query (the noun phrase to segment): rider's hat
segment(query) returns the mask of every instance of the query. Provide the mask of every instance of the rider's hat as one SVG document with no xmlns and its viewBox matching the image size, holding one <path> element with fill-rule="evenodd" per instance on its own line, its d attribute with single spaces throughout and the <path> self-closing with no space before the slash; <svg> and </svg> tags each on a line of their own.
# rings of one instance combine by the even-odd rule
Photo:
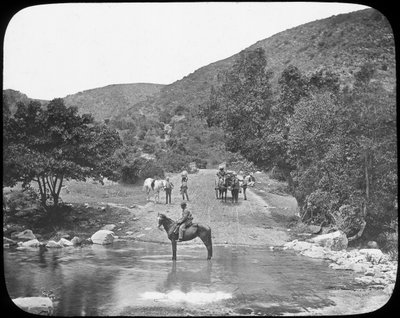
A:
<svg viewBox="0 0 400 318">
<path fill-rule="evenodd" d="M 187 206 L 186 202 L 182 202 L 181 205 L 182 209 L 183 208 Z"/>
</svg>

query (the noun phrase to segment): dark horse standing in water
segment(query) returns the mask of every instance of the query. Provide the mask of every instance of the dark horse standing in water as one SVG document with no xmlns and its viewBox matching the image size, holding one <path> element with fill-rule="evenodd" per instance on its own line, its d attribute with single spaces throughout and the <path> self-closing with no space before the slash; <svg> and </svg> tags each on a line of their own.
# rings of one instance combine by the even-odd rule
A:
<svg viewBox="0 0 400 318">
<path fill-rule="evenodd" d="M 211 228 L 207 226 L 199 225 L 201 224 L 194 223 L 184 231 L 183 241 L 188 241 L 198 237 L 202 240 L 205 245 L 207 249 L 208 253 L 207 259 L 210 260 L 212 256 L 212 247 Z M 172 259 L 176 261 L 176 253 L 177 247 L 178 233 L 174 233 L 177 228 L 177 223 L 163 214 L 158 213 L 158 227 L 163 226 L 172 244 L 172 253 L 173 251 Z"/>
</svg>

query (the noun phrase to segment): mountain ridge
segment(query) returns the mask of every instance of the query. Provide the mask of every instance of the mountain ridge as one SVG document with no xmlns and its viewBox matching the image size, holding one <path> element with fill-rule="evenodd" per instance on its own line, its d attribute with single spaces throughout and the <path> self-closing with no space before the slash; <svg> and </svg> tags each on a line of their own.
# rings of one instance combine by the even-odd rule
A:
<svg viewBox="0 0 400 318">
<path fill-rule="evenodd" d="M 78 106 L 80 112 L 92 112 L 97 120 L 112 118 L 135 118 L 139 115 L 146 115 L 159 120 L 157 113 L 168 113 L 170 118 L 176 114 L 177 110 L 184 108 L 188 112 L 195 112 L 197 108 L 207 102 L 211 87 L 217 84 L 219 75 L 230 68 L 241 52 L 261 47 L 266 51 L 267 68 L 273 72 L 272 83 L 275 90 L 279 76 L 286 66 L 291 65 L 298 67 L 301 72 L 308 73 L 324 68 L 332 70 L 338 73 L 342 84 L 351 86 L 354 81 L 354 73 L 366 62 L 374 64 L 376 69 L 375 80 L 381 81 L 387 90 L 392 90 L 396 86 L 394 40 L 392 29 L 386 18 L 377 10 L 369 8 L 313 21 L 282 31 L 262 40 L 258 41 L 244 50 L 224 59 L 206 65 L 170 84 L 155 84 L 145 83 L 123 84 L 112 84 L 99 88 L 95 88 L 68 95 L 64 99 L 67 105 L 73 105 Z"/>
</svg>

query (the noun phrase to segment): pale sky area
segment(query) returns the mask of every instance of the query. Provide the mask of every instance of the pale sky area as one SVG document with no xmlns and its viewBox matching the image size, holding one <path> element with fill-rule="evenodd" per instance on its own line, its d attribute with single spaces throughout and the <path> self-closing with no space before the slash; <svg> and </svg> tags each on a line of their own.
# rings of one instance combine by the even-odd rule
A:
<svg viewBox="0 0 400 318">
<path fill-rule="evenodd" d="M 119 83 L 148 83 L 169 84 L 193 72 L 201 67 L 233 55 L 258 41 L 290 28 L 309 22 L 339 14 L 369 8 L 361 5 L 340 3 L 290 2 L 273 3 L 263 2 L 231 2 L 211 3 L 142 3 L 54 4 L 29 7 L 18 12 L 11 20 L 7 28 L 4 41 L 4 58 L 3 89 L 15 89 L 33 98 L 48 100 L 85 90 Z"/>
</svg>

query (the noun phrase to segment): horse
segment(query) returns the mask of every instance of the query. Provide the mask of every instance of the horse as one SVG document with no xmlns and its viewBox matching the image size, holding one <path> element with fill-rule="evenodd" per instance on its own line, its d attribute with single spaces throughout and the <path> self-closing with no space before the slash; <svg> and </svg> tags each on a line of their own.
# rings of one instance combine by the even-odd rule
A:
<svg viewBox="0 0 400 318">
<path fill-rule="evenodd" d="M 152 178 L 148 178 L 144 181 L 143 190 L 146 191 L 147 198 L 147 201 L 151 200 L 150 199 L 150 192 L 153 191 L 154 193 L 154 202 L 157 203 L 159 202 L 159 196 L 160 190 L 162 190 L 165 188 L 166 182 L 165 180 L 156 180 Z"/>
<path fill-rule="evenodd" d="M 221 203 L 223 199 L 226 203 L 227 191 L 228 190 L 227 179 L 224 177 L 220 177 L 222 178 L 219 178 L 218 184 L 219 198 L 221 198 Z"/>
<path fill-rule="evenodd" d="M 210 260 L 212 256 L 212 246 L 211 227 L 195 223 L 185 229 L 183 237 L 183 241 L 188 241 L 198 237 L 202 240 L 207 249 L 208 254 L 207 256 L 207 260 Z M 164 214 L 158 213 L 158 228 L 163 226 L 171 242 L 172 246 L 172 260 L 176 260 L 176 253 L 177 247 L 178 233 L 175 233 L 178 225 L 176 222 L 169 218 Z"/>
</svg>

